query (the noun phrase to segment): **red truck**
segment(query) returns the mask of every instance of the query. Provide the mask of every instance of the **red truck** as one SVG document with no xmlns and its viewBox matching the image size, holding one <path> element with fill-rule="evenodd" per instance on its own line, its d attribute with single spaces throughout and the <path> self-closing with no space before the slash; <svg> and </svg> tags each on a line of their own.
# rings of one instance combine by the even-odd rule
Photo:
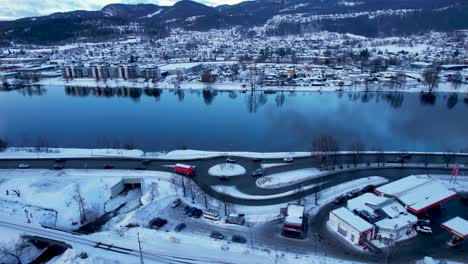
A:
<svg viewBox="0 0 468 264">
<path fill-rule="evenodd" d="M 183 164 L 178 163 L 178 164 L 175 165 L 174 170 L 176 173 L 183 174 L 189 176 L 194 176 L 196 172 L 196 167 L 194 166 Z"/>
</svg>

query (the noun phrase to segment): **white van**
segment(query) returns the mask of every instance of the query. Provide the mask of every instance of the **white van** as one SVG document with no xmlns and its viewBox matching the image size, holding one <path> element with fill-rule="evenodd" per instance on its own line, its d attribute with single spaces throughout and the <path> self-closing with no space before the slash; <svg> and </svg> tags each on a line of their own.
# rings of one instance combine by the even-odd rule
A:
<svg viewBox="0 0 468 264">
<path fill-rule="evenodd" d="M 221 219 L 219 214 L 220 213 L 214 210 L 208 209 L 204 211 L 203 216 L 206 220 L 207 219 L 214 221 L 219 221 Z"/>
</svg>

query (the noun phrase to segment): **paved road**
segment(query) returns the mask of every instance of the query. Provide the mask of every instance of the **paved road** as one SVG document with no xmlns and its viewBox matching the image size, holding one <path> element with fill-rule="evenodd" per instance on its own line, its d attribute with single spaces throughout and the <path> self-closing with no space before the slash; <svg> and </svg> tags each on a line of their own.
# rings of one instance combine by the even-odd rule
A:
<svg viewBox="0 0 468 264">
<path fill-rule="evenodd" d="M 468 164 L 468 155 L 449 156 L 442 154 L 438 155 L 426 154 L 413 154 L 408 162 L 412 164 L 419 163 L 439 164 L 439 168 L 419 168 L 403 167 L 399 164 L 387 163 L 383 168 L 368 169 L 358 168 L 345 171 L 336 171 L 329 175 L 282 188 L 272 189 L 262 189 L 257 187 L 255 183 L 257 178 L 251 177 L 250 173 L 258 168 L 261 163 L 282 163 L 282 159 L 266 159 L 259 163 L 249 158 L 235 157 L 236 163 L 243 166 L 247 171 L 245 175 L 232 178 L 228 181 L 223 181 L 218 177 L 208 176 L 208 169 L 216 164 L 225 163 L 225 157 L 182 161 L 185 163 L 197 166 L 197 175 L 191 178 L 204 191 L 215 198 L 235 204 L 250 205 L 270 205 L 292 201 L 316 192 L 320 189 L 331 187 L 344 182 L 365 177 L 378 175 L 393 180 L 412 174 L 450 174 L 454 161 L 463 164 Z M 142 165 L 142 159 L 134 158 L 114 158 L 105 157 L 101 158 L 70 158 L 61 164 L 68 168 L 85 169 L 101 169 L 107 164 L 113 165 L 117 169 L 134 169 Z M 221 185 L 234 186 L 244 193 L 254 195 L 273 195 L 296 189 L 303 186 L 327 181 L 323 185 L 304 191 L 298 192 L 285 197 L 263 200 L 251 200 L 231 197 L 213 190 L 212 186 Z M 5 159 L 0 161 L 0 168 L 16 168 L 21 163 L 27 163 L 33 168 L 40 168 L 51 169 L 56 163 L 55 159 Z M 295 159 L 293 163 L 287 166 L 276 167 L 265 170 L 265 176 L 286 171 L 313 167 L 320 168 L 319 160 L 313 157 Z M 362 153 L 356 162 L 363 164 L 396 160 L 402 154 L 366 154 Z M 172 168 L 165 165 L 175 165 L 176 161 L 159 160 L 155 159 L 145 169 L 150 170 L 172 172 Z M 336 164 L 347 164 L 353 166 L 355 155 L 351 154 L 342 154 L 336 156 Z M 466 172 L 466 166 L 459 170 L 461 175 Z M 448 159 L 449 166 L 445 167 Z"/>
</svg>

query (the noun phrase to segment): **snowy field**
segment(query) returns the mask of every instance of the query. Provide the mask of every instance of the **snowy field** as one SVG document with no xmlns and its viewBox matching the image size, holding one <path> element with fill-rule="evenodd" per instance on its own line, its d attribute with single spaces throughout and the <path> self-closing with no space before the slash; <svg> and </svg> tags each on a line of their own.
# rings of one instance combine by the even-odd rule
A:
<svg viewBox="0 0 468 264">
<path fill-rule="evenodd" d="M 212 176 L 219 177 L 226 177 L 239 176 L 243 175 L 247 172 L 246 171 L 244 167 L 240 165 L 231 163 L 223 163 L 211 167 L 208 171 L 208 174 Z"/>
<path fill-rule="evenodd" d="M 321 176 L 321 171 L 315 168 L 307 168 L 303 169 L 273 174 L 266 176 L 260 178 L 256 180 L 257 187 L 267 189 L 273 189 L 291 186 L 301 182 L 317 178 Z"/>
<path fill-rule="evenodd" d="M 261 168 L 265 170 L 266 169 L 277 167 L 286 166 L 291 165 L 291 163 L 262 163 L 260 166 Z"/>
<path fill-rule="evenodd" d="M 0 170 L 0 202 L 2 215 L 9 215 L 26 222 L 51 224 L 67 228 L 75 228 L 80 219 L 79 206 L 75 199 L 78 188 L 85 201 L 86 209 L 93 215 L 97 216 L 103 214 L 105 210 L 104 206 L 111 196 L 110 188 L 126 177 L 143 177 L 144 189 L 154 183 L 158 185 L 158 195 L 163 197 L 175 193 L 171 183 L 172 173 L 152 171 L 112 170 L 84 170 L 68 169 L 59 171 L 42 169 L 12 170 Z M 28 209 L 28 215 L 23 211 Z"/>
</svg>

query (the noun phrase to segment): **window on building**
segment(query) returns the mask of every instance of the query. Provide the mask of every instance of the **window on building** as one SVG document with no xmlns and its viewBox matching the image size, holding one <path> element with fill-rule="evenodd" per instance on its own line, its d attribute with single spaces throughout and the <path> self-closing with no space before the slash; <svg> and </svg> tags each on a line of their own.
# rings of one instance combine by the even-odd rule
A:
<svg viewBox="0 0 468 264">
<path fill-rule="evenodd" d="M 338 225 L 338 230 L 337 228 L 338 233 L 339 233 L 345 237 L 347 236 L 347 231 L 344 229 L 340 227 L 342 226 Z"/>
</svg>

